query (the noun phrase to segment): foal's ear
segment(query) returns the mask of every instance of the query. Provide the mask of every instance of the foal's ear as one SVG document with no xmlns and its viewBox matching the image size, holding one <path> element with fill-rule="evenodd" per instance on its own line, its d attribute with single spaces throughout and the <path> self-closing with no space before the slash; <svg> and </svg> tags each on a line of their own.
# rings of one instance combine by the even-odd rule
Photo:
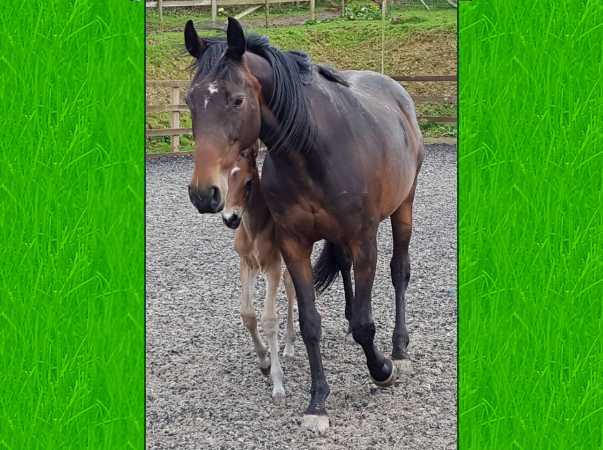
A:
<svg viewBox="0 0 603 450">
<path fill-rule="evenodd" d="M 195 28 L 192 20 L 187 20 L 184 31 L 185 43 L 186 48 L 189 53 L 194 57 L 198 59 L 206 48 L 206 45 L 203 40 L 199 37 Z"/>
<path fill-rule="evenodd" d="M 251 156 L 255 162 L 256 157 L 257 158 L 259 150 L 259 141 L 256 141 L 256 144 L 251 147 Z"/>
<path fill-rule="evenodd" d="M 253 145 L 247 148 L 246 148 L 240 152 L 241 157 L 251 161 L 255 162 L 256 159 L 258 154 L 259 146 L 256 141 L 256 144 Z"/>
<path fill-rule="evenodd" d="M 228 46 L 227 55 L 236 60 L 240 60 L 246 49 L 246 40 L 241 24 L 234 18 L 230 17 L 228 18 L 227 37 L 227 42 Z"/>
</svg>

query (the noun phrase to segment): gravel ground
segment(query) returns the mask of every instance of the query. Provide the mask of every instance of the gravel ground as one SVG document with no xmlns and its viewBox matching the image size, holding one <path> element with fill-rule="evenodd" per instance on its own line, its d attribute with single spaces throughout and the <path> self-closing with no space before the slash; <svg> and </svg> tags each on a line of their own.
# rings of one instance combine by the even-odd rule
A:
<svg viewBox="0 0 603 450">
<path fill-rule="evenodd" d="M 331 427 L 325 436 L 317 436 L 299 426 L 309 398 L 309 366 L 297 323 L 296 353 L 292 359 L 280 358 L 285 375 L 286 402 L 278 407 L 272 404 L 270 380 L 259 372 L 250 339 L 239 318 L 238 258 L 233 248 L 233 231 L 224 227 L 219 216 L 199 215 L 189 201 L 186 187 L 192 174 L 191 158 L 160 158 L 147 161 L 147 230 L 147 446 L 152 449 L 249 448 L 322 448 L 329 449 L 374 448 L 443 449 L 456 448 L 456 146 L 430 145 L 421 173 L 415 202 L 414 231 L 411 246 L 412 277 L 407 294 L 407 316 L 413 372 L 401 378 L 396 386 L 381 390 L 371 384 L 361 348 L 345 340 L 344 296 L 340 280 L 317 301 L 323 324 L 322 355 L 331 391 L 328 403 Z M 393 291 L 389 273 L 392 239 L 388 220 L 379 229 L 379 257 L 373 293 L 373 307 L 379 348 L 389 355 L 393 328 Z M 282 287 L 279 304 L 281 320 L 281 351 L 285 329 L 286 303 Z M 259 282 L 256 308 L 259 316 L 265 283 Z"/>
</svg>

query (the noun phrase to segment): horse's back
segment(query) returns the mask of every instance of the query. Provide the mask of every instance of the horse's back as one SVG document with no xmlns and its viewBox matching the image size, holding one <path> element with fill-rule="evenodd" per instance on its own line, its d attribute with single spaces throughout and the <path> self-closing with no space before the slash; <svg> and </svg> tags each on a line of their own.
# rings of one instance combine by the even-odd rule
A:
<svg viewBox="0 0 603 450">
<path fill-rule="evenodd" d="M 351 99 L 350 103 L 356 104 L 356 110 L 347 119 L 355 122 L 356 138 L 357 142 L 364 142 L 363 146 L 357 146 L 352 150 L 356 155 L 349 155 L 353 160 L 355 156 L 361 158 L 367 192 L 377 188 L 380 207 L 380 216 L 385 217 L 389 216 L 409 193 L 423 158 L 423 138 L 417 121 L 414 101 L 404 87 L 389 77 L 370 71 L 342 71 L 341 75 L 348 83 L 350 87 L 338 89 L 341 95 Z"/>
</svg>

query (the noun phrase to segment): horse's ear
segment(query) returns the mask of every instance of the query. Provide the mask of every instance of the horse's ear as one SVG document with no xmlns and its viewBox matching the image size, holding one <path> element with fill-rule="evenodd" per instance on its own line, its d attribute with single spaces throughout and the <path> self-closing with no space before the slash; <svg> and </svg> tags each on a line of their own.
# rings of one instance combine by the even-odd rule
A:
<svg viewBox="0 0 603 450">
<path fill-rule="evenodd" d="M 206 48 L 206 46 L 202 39 L 198 35 L 196 31 L 192 20 L 187 20 L 184 31 L 185 43 L 186 48 L 189 53 L 194 57 L 198 59 Z"/>
<path fill-rule="evenodd" d="M 234 18 L 230 17 L 228 18 L 227 37 L 227 42 L 228 46 L 227 55 L 236 60 L 240 60 L 246 49 L 246 40 L 241 24 Z"/>
</svg>

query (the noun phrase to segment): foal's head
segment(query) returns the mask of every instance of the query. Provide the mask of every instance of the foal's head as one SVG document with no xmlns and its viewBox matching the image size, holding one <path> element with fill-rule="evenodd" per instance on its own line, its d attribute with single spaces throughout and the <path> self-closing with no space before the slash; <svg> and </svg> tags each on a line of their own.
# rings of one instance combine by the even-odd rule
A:
<svg viewBox="0 0 603 450">
<path fill-rule="evenodd" d="M 253 146 L 260 134 L 261 120 L 261 111 L 260 107 L 261 87 L 257 79 L 251 74 L 244 58 L 246 47 L 246 40 L 240 24 L 235 19 L 229 19 L 226 45 L 220 45 L 210 39 L 200 39 L 191 21 L 187 22 L 185 29 L 185 44 L 189 53 L 197 59 L 198 70 L 186 95 L 186 101 L 191 111 L 193 132 L 195 141 L 195 167 L 189 189 L 190 200 L 200 213 L 213 213 L 221 211 L 224 206 L 224 199 L 228 193 L 228 177 L 242 150 Z"/>
<path fill-rule="evenodd" d="M 258 147 L 255 145 L 242 151 L 240 156 L 232 168 L 228 178 L 228 190 L 226 196 L 222 213 L 222 218 L 224 222 L 229 228 L 236 229 L 239 225 L 241 221 L 248 202 L 254 188 L 254 183 L 258 178 L 258 174 L 256 162 Z"/>
</svg>

